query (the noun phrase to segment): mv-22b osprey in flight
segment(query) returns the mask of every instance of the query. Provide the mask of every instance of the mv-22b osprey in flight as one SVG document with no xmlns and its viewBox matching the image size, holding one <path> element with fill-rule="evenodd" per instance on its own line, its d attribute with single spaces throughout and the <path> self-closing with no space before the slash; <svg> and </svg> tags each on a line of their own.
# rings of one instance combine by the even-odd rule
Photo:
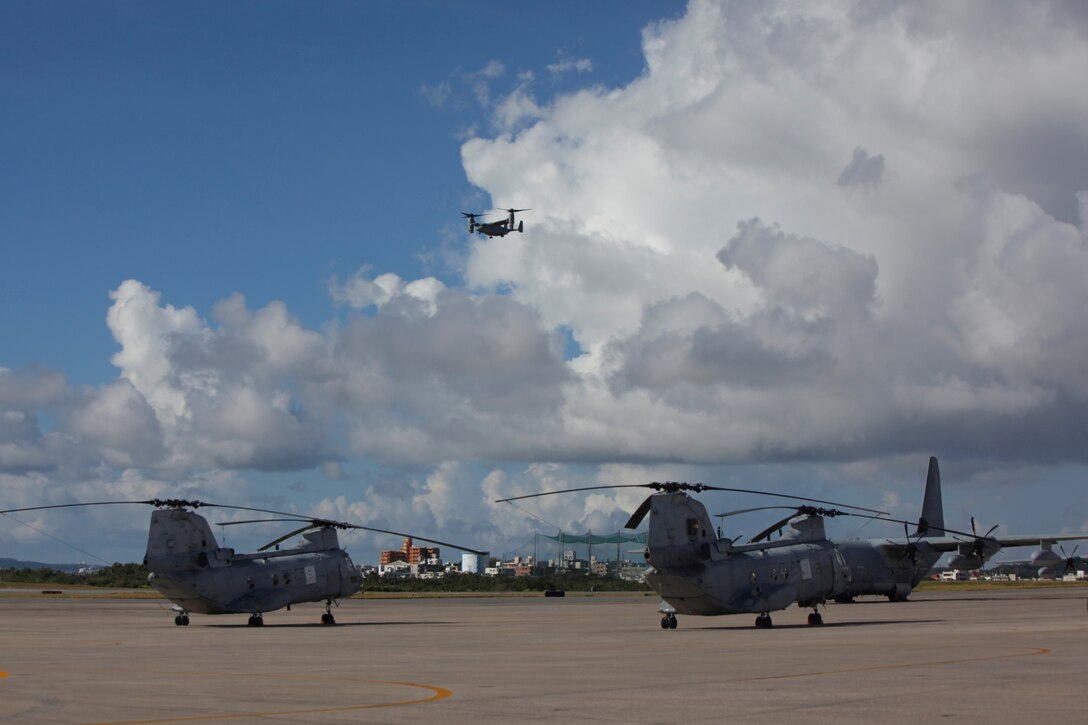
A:
<svg viewBox="0 0 1088 725">
<path fill-rule="evenodd" d="M 491 237 L 503 237 L 513 232 L 523 233 L 524 225 L 523 221 L 515 223 L 515 212 L 529 211 L 531 209 L 510 209 L 499 210 L 507 212 L 508 216 L 502 219 L 490 222 L 477 221 L 477 217 L 485 216 L 480 213 L 460 212 L 468 221 L 468 230 L 470 234 L 477 233 Z"/>
<path fill-rule="evenodd" d="M 645 581 L 663 598 L 661 628 L 676 629 L 678 614 L 705 616 L 754 613 L 756 627 L 772 627 L 771 613 L 794 605 L 814 610 L 808 615 L 808 625 L 824 623 L 818 607 L 830 600 L 846 602 L 861 594 L 886 595 L 890 601 L 903 601 L 945 552 L 955 552 L 948 565 L 959 570 L 978 569 L 1003 547 L 1039 545 L 1031 561 L 1050 568 L 1064 561 L 1050 549 L 1057 541 L 1088 539 L 1088 535 L 1039 535 L 1003 537 L 954 530 L 945 527 L 937 458 L 930 458 L 923 508 L 914 533 L 904 537 L 833 542 L 825 535 L 824 518 L 846 515 L 912 525 L 875 510 L 804 497 L 744 489 L 675 482 L 575 488 L 568 491 L 642 487 L 658 491 L 646 498 L 629 519 L 625 528 L 636 528 L 649 513 L 647 544 L 644 555 L 650 566 Z M 687 492 L 722 491 L 749 493 L 808 502 L 798 506 L 767 506 L 724 513 L 720 516 L 787 507 L 791 513 L 742 544 L 715 533 L 705 507 Z M 563 492 L 558 491 L 503 499 L 499 503 Z M 853 509 L 848 512 L 811 503 Z M 773 541 L 768 538 L 777 531 L 782 535 Z M 1077 565 L 1071 558 L 1065 565 Z"/>
</svg>

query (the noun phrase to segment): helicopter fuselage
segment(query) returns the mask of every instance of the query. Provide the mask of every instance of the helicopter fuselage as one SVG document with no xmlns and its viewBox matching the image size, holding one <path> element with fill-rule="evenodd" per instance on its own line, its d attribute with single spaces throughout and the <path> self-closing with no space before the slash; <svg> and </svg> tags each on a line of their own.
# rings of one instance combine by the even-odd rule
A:
<svg viewBox="0 0 1088 725">
<path fill-rule="evenodd" d="M 302 543 L 295 548 L 237 555 L 233 549 L 219 546 L 205 518 L 181 507 L 152 511 L 145 562 L 150 571 L 149 584 L 185 612 L 212 614 L 247 613 L 257 615 L 302 602 L 328 601 L 346 597 L 361 589 L 362 577 L 346 552 L 339 547 L 337 533 L 331 528 L 323 528 L 304 534 Z"/>
<path fill-rule="evenodd" d="M 249 559 L 249 555 L 229 558 L 222 566 L 191 570 L 156 572 L 150 574 L 148 583 L 165 597 L 186 611 L 205 614 L 249 614 L 269 612 L 294 604 L 345 598 L 361 589 L 361 577 L 347 553 L 342 549 Z"/>
<path fill-rule="evenodd" d="M 762 614 L 783 609 L 795 603 L 802 607 L 814 607 L 828 600 L 863 594 L 883 594 L 904 599 L 941 555 L 921 541 L 913 552 L 913 558 L 888 556 L 879 546 L 870 541 L 832 542 L 826 536 L 821 516 L 799 516 L 789 521 L 780 540 L 735 546 L 730 539 L 716 537 L 703 504 L 683 492 L 652 495 L 646 556 L 650 566 L 645 580 L 677 613 L 697 615 Z"/>
</svg>

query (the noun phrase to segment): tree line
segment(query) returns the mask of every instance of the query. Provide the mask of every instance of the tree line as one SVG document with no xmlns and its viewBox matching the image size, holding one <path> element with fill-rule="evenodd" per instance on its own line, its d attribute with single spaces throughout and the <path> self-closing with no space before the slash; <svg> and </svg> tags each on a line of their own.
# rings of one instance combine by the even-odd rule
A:
<svg viewBox="0 0 1088 725">
<path fill-rule="evenodd" d="M 149 588 L 148 580 L 149 570 L 141 564 L 133 563 L 115 563 L 91 573 L 84 574 L 61 571 L 50 568 L 0 568 L 0 582 L 71 586 L 78 585 L 117 588 Z"/>
</svg>

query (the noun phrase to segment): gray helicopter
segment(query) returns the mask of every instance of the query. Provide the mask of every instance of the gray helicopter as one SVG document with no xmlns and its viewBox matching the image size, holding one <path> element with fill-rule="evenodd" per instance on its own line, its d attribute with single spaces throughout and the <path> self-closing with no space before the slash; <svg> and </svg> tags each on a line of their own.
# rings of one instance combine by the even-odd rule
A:
<svg viewBox="0 0 1088 725">
<path fill-rule="evenodd" d="M 355 529 L 402 536 L 482 555 L 486 552 L 410 534 L 264 509 L 174 499 L 80 503 L 1 510 L 0 514 L 95 505 L 147 504 L 156 508 L 151 515 L 144 565 L 150 570 L 149 584 L 174 604 L 176 626 L 189 625 L 189 613 L 216 614 L 249 614 L 249 626 L 264 625 L 262 614 L 305 602 L 326 602 L 321 624 L 335 624 L 331 604 L 362 589 L 364 579 L 346 551 L 340 548 L 336 529 Z M 228 525 L 274 522 L 293 522 L 305 525 L 275 539 L 251 554 L 240 554 L 219 545 L 206 519 L 194 511 L 202 506 L 263 513 L 281 518 L 223 522 Z M 278 544 L 301 533 L 303 539 L 296 547 L 280 550 Z"/>
<path fill-rule="evenodd" d="M 818 607 L 830 600 L 846 601 L 861 594 L 881 594 L 900 602 L 921 581 L 944 552 L 956 551 L 949 565 L 959 568 L 977 569 L 1004 546 L 1050 545 L 1060 540 L 1088 539 L 1088 533 L 1076 536 L 1043 535 L 993 538 L 993 528 L 984 535 L 945 528 L 936 458 L 931 458 L 923 509 L 914 534 L 900 539 L 885 538 L 834 543 L 826 537 L 823 519 L 845 515 L 909 525 L 914 523 L 888 517 L 885 512 L 805 497 L 696 483 L 673 482 L 577 488 L 571 491 L 642 487 L 657 491 L 646 498 L 626 523 L 625 528 L 635 528 L 649 515 L 645 557 L 650 565 L 645 581 L 663 598 L 661 628 L 676 629 L 676 614 L 707 616 L 756 613 L 755 627 L 772 627 L 771 613 L 794 605 L 810 609 L 808 625 L 824 624 Z M 803 505 L 783 507 L 769 506 L 730 512 L 721 516 L 773 508 L 789 508 L 791 513 L 742 544 L 715 533 L 704 505 L 687 493 L 707 491 L 741 492 L 809 502 Z M 499 500 L 505 502 L 562 492 L 558 491 Z M 782 535 L 773 541 L 768 538 L 776 531 Z M 851 509 L 827 508 L 813 503 Z"/>
<path fill-rule="evenodd" d="M 515 212 L 529 211 L 531 209 L 511 209 L 500 210 L 507 212 L 508 216 L 498 221 L 486 222 L 476 220 L 484 214 L 461 212 L 462 216 L 468 219 L 468 230 L 470 234 L 477 233 L 491 237 L 503 237 L 515 231 L 523 234 L 524 223 L 520 221 L 515 225 Z"/>
</svg>

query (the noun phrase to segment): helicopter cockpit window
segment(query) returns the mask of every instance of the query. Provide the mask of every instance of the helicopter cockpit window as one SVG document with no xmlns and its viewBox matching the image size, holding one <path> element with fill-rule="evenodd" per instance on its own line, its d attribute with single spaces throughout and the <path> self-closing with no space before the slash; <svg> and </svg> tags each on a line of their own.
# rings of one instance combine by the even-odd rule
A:
<svg viewBox="0 0 1088 725">
<path fill-rule="evenodd" d="M 698 519 L 693 518 L 689 518 L 687 521 L 687 533 L 689 537 L 693 538 L 697 537 L 700 528 Z"/>
<path fill-rule="evenodd" d="M 253 589 L 255 587 L 255 583 L 254 578 L 251 577 L 247 578 L 247 585 L 249 589 Z"/>
<path fill-rule="evenodd" d="M 273 572 L 272 577 L 272 585 L 275 586 L 279 584 L 279 576 Z"/>
</svg>

